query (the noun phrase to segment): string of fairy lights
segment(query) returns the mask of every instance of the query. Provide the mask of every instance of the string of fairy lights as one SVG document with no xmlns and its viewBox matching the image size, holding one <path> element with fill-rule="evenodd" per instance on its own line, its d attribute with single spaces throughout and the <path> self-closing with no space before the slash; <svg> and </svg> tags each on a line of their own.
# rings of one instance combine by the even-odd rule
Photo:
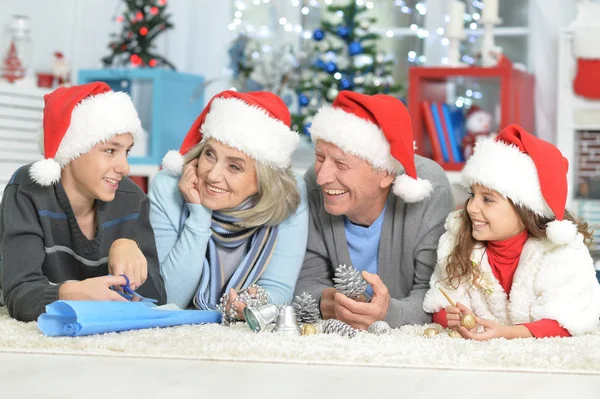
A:
<svg viewBox="0 0 600 399">
<path fill-rule="evenodd" d="M 333 3 L 333 0 L 288 0 L 290 6 L 297 10 L 301 16 L 296 22 L 292 21 L 289 14 L 285 16 L 278 16 L 273 20 L 277 21 L 270 26 L 266 23 L 255 24 L 247 16 L 257 12 L 256 8 L 274 6 L 276 0 L 235 0 L 233 4 L 234 11 L 232 20 L 228 27 L 232 31 L 242 33 L 258 38 L 268 38 L 278 34 L 279 29 L 288 34 L 296 33 L 304 40 L 312 40 L 314 31 L 306 28 L 302 23 L 313 14 L 319 15 L 323 8 Z M 423 25 L 428 12 L 426 2 L 422 1 L 416 1 L 393 0 L 393 7 L 398 11 L 409 16 L 410 24 L 405 27 L 373 27 L 376 32 L 390 39 L 412 37 L 423 40 L 435 36 L 444 48 L 449 45 L 449 41 L 445 36 L 445 26 L 439 26 L 430 31 Z M 479 23 L 484 5 L 483 1 L 475 0 L 466 0 L 466 11 L 464 15 L 465 27 L 467 37 L 465 45 L 473 45 L 482 33 Z M 482 98 L 482 94 L 475 85 L 456 98 L 456 105 L 460 107 L 470 106 L 474 101 Z M 427 65 L 427 57 L 417 48 L 408 50 L 404 56 L 409 65 Z M 357 5 L 364 6 L 370 10 L 383 6 L 381 2 L 368 0 L 355 0 Z M 477 60 L 466 51 L 463 51 L 462 60 L 465 64 L 473 65 Z M 442 65 L 449 63 L 447 57 L 443 57 L 440 61 Z M 262 51 L 270 51 L 270 45 L 264 45 Z M 444 20 L 447 25 L 450 19 L 450 15 L 445 15 Z M 422 44 L 415 47 L 423 48 Z M 278 3 L 286 0 L 277 0 Z M 391 7 L 387 3 L 385 7 Z"/>
</svg>

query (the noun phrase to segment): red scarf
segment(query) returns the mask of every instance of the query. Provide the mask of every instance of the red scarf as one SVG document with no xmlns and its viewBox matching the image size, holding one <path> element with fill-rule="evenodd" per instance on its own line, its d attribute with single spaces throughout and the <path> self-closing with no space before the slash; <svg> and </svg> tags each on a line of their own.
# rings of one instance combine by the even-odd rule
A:
<svg viewBox="0 0 600 399">
<path fill-rule="evenodd" d="M 486 250 L 490 266 L 494 275 L 501 285 L 506 293 L 509 295 L 513 280 L 514 274 L 518 265 L 523 248 L 528 238 L 528 234 L 526 230 L 508 239 L 500 241 L 488 241 Z"/>
</svg>

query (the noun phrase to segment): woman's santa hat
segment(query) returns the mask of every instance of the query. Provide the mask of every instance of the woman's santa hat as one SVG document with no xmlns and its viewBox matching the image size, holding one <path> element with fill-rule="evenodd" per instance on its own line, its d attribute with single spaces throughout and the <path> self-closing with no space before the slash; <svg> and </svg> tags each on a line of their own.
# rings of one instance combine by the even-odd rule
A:
<svg viewBox="0 0 600 399">
<path fill-rule="evenodd" d="M 41 186 L 49 186 L 60 181 L 62 168 L 75 159 L 88 152 L 98 143 L 105 142 L 115 135 L 129 133 L 133 136 L 134 142 L 142 137 L 143 131 L 140 120 L 131 99 L 126 93 L 118 92 L 113 92 L 107 84 L 100 82 L 93 82 L 87 84 L 69 87 L 62 87 L 44 96 L 45 107 L 43 113 L 43 154 L 46 158 L 33 163 L 29 172 L 32 179 Z"/>
<path fill-rule="evenodd" d="M 501 131 L 495 139 L 482 139 L 476 144 L 474 153 L 467 161 L 461 173 L 462 185 L 468 189 L 475 183 L 496 191 L 517 205 L 528 209 L 540 216 L 548 218 L 555 218 L 555 220 L 547 224 L 546 235 L 554 244 L 566 244 L 577 238 L 577 226 L 568 220 L 563 220 L 567 196 L 567 181 L 568 161 L 555 146 L 528 133 L 519 125 L 510 125 Z"/>
<path fill-rule="evenodd" d="M 345 152 L 362 158 L 378 169 L 386 170 L 397 175 L 393 185 L 393 193 L 407 202 L 418 202 L 428 197 L 434 189 L 429 181 L 417 177 L 414 155 L 414 144 L 410 116 L 404 104 L 396 98 L 385 94 L 367 95 L 349 91 L 341 91 L 330 107 L 321 108 L 315 116 L 310 130 L 312 141 L 323 140 L 335 145 Z"/>
<path fill-rule="evenodd" d="M 277 169 L 287 169 L 291 164 L 291 158 L 299 142 L 299 134 L 290 128 L 291 122 L 291 116 L 284 102 L 275 94 L 268 92 L 250 92 L 244 93 L 228 90 L 215 95 L 209 102 L 203 111 L 193 124 L 187 134 L 179 151 L 169 151 L 163 159 L 162 167 L 174 175 L 182 174 L 184 163 L 184 155 L 204 138 L 213 138 L 224 144 L 240 150 L 255 160 Z"/>
</svg>

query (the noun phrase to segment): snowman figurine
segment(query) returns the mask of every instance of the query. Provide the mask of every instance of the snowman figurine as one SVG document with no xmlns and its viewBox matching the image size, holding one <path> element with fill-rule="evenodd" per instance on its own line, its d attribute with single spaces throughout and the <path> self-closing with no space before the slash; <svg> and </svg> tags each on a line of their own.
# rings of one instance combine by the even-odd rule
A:
<svg viewBox="0 0 600 399">
<path fill-rule="evenodd" d="M 486 111 L 477 106 L 472 106 L 468 111 L 466 115 L 465 125 L 466 129 L 466 134 L 463 139 L 461 145 L 463 151 L 464 159 L 468 159 L 472 155 L 474 147 L 477 141 L 477 140 L 490 136 L 492 125 L 492 115 Z"/>
</svg>

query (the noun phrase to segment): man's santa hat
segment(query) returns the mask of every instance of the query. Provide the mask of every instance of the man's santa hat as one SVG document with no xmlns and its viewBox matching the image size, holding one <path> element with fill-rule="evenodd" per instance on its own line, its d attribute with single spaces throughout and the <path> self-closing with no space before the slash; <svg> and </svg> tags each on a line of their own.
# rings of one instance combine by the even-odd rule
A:
<svg viewBox="0 0 600 399">
<path fill-rule="evenodd" d="M 577 239 L 577 226 L 564 218 L 567 195 L 567 181 L 568 161 L 555 146 L 528 133 L 519 125 L 510 125 L 501 131 L 495 139 L 483 139 L 477 142 L 474 153 L 467 161 L 461 173 L 462 185 L 468 189 L 475 183 L 496 191 L 513 202 L 517 206 L 527 208 L 539 216 L 556 219 L 546 225 L 546 236 L 556 244 L 565 244 Z"/>
<path fill-rule="evenodd" d="M 321 108 L 315 116 L 310 130 L 312 141 L 322 140 L 334 144 L 344 152 L 355 155 L 367 161 L 376 168 L 396 174 L 393 186 L 393 193 L 407 202 L 418 202 L 428 197 L 434 191 L 430 181 L 418 178 L 414 158 L 414 145 L 412 127 L 409 114 L 403 103 L 396 98 L 385 94 L 367 95 L 349 91 L 341 91 L 330 107 Z"/>
<path fill-rule="evenodd" d="M 44 96 L 45 107 L 43 113 L 43 154 L 45 158 L 34 163 L 30 169 L 30 175 L 35 182 L 43 186 L 49 186 L 56 183 L 60 180 L 62 168 L 74 159 L 88 152 L 98 143 L 105 142 L 115 135 L 129 133 L 133 135 L 134 142 L 142 137 L 143 131 L 137 112 L 130 98 L 126 93 L 118 92 L 113 92 L 107 84 L 100 82 L 93 82 L 87 84 L 69 87 L 62 87 Z"/>
<path fill-rule="evenodd" d="M 184 163 L 184 155 L 202 140 L 212 138 L 243 152 L 255 160 L 277 169 L 287 169 L 291 164 L 291 157 L 299 143 L 299 134 L 290 128 L 291 122 L 291 116 L 284 102 L 275 94 L 268 92 L 250 92 L 244 93 L 228 90 L 215 95 L 210 101 L 191 127 L 184 140 L 179 151 L 169 151 L 163 159 L 162 165 L 165 170 L 174 175 L 182 174 Z"/>
</svg>

